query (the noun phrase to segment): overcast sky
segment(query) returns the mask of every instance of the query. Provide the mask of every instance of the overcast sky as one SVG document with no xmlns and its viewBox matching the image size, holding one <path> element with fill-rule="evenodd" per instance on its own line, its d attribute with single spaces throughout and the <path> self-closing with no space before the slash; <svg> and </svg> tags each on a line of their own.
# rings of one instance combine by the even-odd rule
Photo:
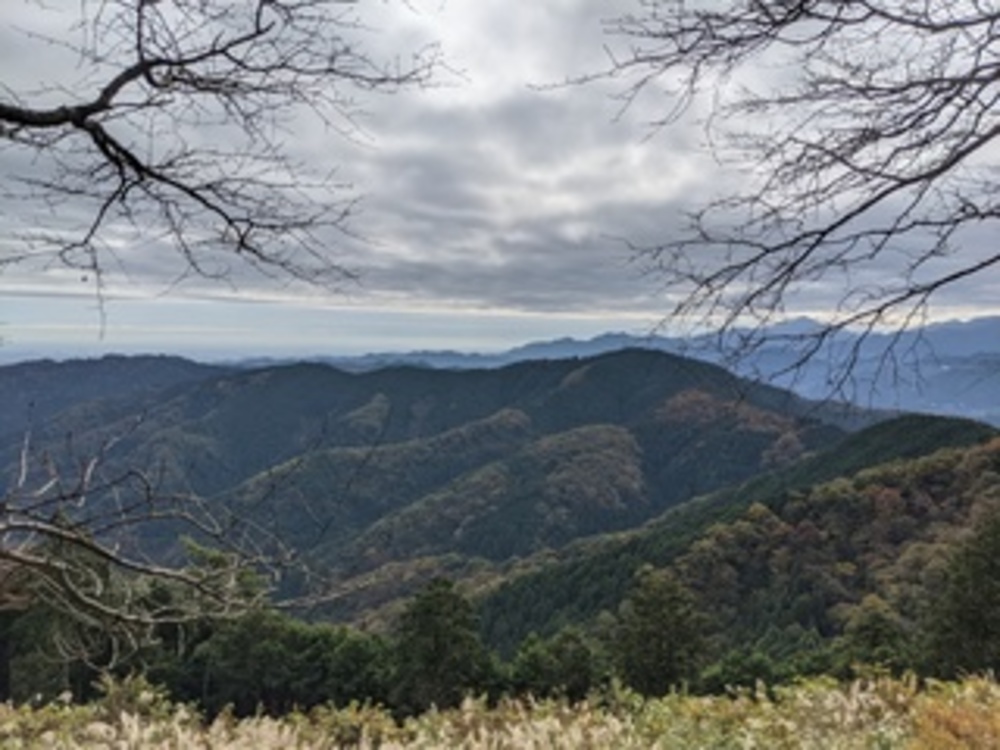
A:
<svg viewBox="0 0 1000 750">
<path fill-rule="evenodd" d="M 62 270 L 9 266 L 0 278 L 0 334 L 5 342 L 0 356 L 91 354 L 106 351 L 170 351 L 208 358 L 256 354 L 329 354 L 431 348 L 488 351 L 543 338 L 591 336 L 607 330 L 650 332 L 669 306 L 663 290 L 632 261 L 623 238 L 640 243 L 668 237 L 679 211 L 727 180 L 706 150 L 702 131 L 693 120 L 652 132 L 647 124 L 661 102 L 646 99 L 619 118 L 614 81 L 582 87 L 546 86 L 600 69 L 605 61 L 600 21 L 632 6 L 630 0 L 548 0 L 515 4 L 505 0 L 413 0 L 409 3 L 368 1 L 366 14 L 374 30 L 363 41 L 379 51 L 407 50 L 438 41 L 451 69 L 434 89 L 365 99 L 361 133 L 350 141 L 318 128 L 304 128 L 289 148 L 309 162 L 328 165 L 363 198 L 353 225 L 364 241 L 343 240 L 344 261 L 361 275 L 337 294 L 251 279 L 232 287 L 173 284 L 154 268 L 110 285 L 102 316 L 88 280 Z M 21 91 L 35 83 L 73 86 L 73 63 L 25 34 L 44 18 L 48 32 L 68 27 L 79 0 L 47 0 L 47 16 L 36 2 L 4 0 L 0 9 L 0 69 L 8 90 Z M 992 304 L 992 280 L 983 278 L 982 285 L 944 303 L 947 315 L 970 316 Z M 34 214 L 21 204 L 0 205 L 6 227 L 21 226 Z M 0 175 L 23 167 L 18 152 L 0 149 Z M 807 299 L 797 312 L 813 312 Z"/>
</svg>

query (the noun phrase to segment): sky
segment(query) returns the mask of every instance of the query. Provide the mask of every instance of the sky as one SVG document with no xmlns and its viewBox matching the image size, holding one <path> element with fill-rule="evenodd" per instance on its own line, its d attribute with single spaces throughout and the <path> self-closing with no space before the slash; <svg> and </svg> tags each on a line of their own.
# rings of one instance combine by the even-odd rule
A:
<svg viewBox="0 0 1000 750">
<path fill-rule="evenodd" d="M 169 352 L 210 360 L 262 355 L 303 356 L 425 349 L 497 351 L 530 341 L 568 336 L 584 338 L 608 331 L 650 332 L 662 323 L 671 297 L 633 258 L 628 244 L 662 241 L 681 220 L 681 212 L 733 179 L 714 159 L 696 115 L 663 129 L 649 126 L 665 105 L 654 93 L 622 113 L 615 80 L 579 86 L 557 86 L 566 79 L 602 70 L 607 62 L 602 20 L 633 8 L 637 0 L 548 0 L 514 5 L 507 0 L 369 0 L 358 5 L 366 26 L 359 39 L 376 53 L 390 56 L 437 42 L 447 65 L 431 88 L 363 98 L 351 138 L 308 121 L 291 123 L 287 149 L 302 161 L 332 170 L 359 200 L 350 237 L 330 238 L 336 255 L 359 276 L 330 290 L 242 275 L 226 285 L 183 280 L 133 246 L 122 247 L 122 257 L 142 259 L 121 274 L 110 268 L 103 296 L 97 299 L 91 277 L 52 264 L 12 264 L 0 270 L 0 361 L 37 356 L 89 356 L 107 352 Z M 0 100 L 44 87 L 53 101 L 87 80 L 78 60 L 32 34 L 72 39 L 74 15 L 87 4 L 74 0 L 5 0 L 0 11 Z M 989 312 L 991 279 L 942 304 L 952 318 Z M 45 211 L 0 193 L 0 219 L 9 230 L 45 220 Z M 0 148 L 0 174 L 21 174 L 36 167 L 14 148 Z M 792 314 L 811 314 L 823 301 L 804 298 Z M 79 207 L 68 203 L 59 206 L 58 219 L 73 220 Z M 0 241 L 0 252 L 18 252 L 10 231 Z"/>
</svg>

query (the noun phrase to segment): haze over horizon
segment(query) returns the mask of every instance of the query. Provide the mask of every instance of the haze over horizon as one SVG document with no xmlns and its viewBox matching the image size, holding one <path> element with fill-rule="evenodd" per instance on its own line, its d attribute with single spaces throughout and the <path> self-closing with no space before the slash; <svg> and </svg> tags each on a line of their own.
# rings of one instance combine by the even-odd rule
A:
<svg viewBox="0 0 1000 750">
<path fill-rule="evenodd" d="M 539 320 L 484 316 L 482 320 L 466 321 L 465 329 L 455 330 L 456 320 L 425 317 L 423 336 L 410 340 L 406 324 L 412 324 L 415 312 L 397 312 L 404 320 L 394 320 L 392 313 L 369 317 L 376 334 L 370 338 L 364 327 L 344 332 L 343 337 L 326 339 L 328 333 L 318 318 L 311 321 L 313 328 L 292 341 L 282 342 L 281 332 L 288 310 L 278 306 L 269 331 L 252 330 L 241 323 L 237 304 L 211 308 L 211 313 L 230 334 L 227 338 L 217 338 L 217 326 L 203 335 L 197 324 L 197 307 L 185 311 L 177 340 L 161 340 L 159 348 L 143 338 L 138 325 L 124 329 L 136 336 L 134 340 L 122 335 L 97 337 L 95 341 L 38 340 L 32 347 L 7 343 L 0 337 L 0 366 L 38 360 L 96 359 L 106 356 L 176 356 L 213 365 L 256 361 L 361 360 L 377 361 L 384 356 L 439 355 L 443 359 L 436 366 L 451 366 L 451 355 L 463 358 L 461 366 L 490 366 L 526 355 L 531 358 L 548 351 L 571 351 L 570 357 L 618 348 L 620 340 L 647 341 L 653 349 L 666 344 L 668 351 L 687 352 L 670 341 L 683 341 L 685 337 L 672 337 L 663 329 L 601 327 L 601 321 L 567 321 Z M 1000 315 L 930 321 L 920 330 L 934 331 L 933 340 L 945 349 L 935 353 L 935 342 L 921 344 L 915 360 L 906 343 L 898 353 L 911 367 L 934 364 L 937 354 L 967 356 L 975 352 L 1000 356 L 1000 339 L 995 341 Z M 793 347 L 795 338 L 819 326 L 811 317 L 790 318 L 770 328 L 774 337 L 770 348 L 782 348 L 784 339 Z M 714 349 L 714 338 L 694 337 L 688 356 L 725 362 L 725 356 Z M 871 354 L 884 345 L 893 345 L 890 335 L 872 343 Z M 297 309 L 294 313 L 298 326 L 309 321 L 308 315 Z M 486 365 L 475 364 L 481 356 Z M 742 361 L 738 357 L 731 365 L 736 366 Z"/>
</svg>

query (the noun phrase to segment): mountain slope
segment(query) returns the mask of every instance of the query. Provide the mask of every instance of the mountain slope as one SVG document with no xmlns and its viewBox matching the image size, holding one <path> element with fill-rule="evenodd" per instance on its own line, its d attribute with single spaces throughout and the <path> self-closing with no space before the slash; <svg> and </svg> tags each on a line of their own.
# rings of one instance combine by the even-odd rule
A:
<svg viewBox="0 0 1000 750">
<path fill-rule="evenodd" d="M 60 412 L 97 399 L 122 399 L 160 392 L 166 389 L 215 377 L 227 372 L 226 368 L 195 363 L 181 358 L 164 356 L 145 356 L 135 357 L 107 356 L 97 360 L 71 360 L 66 362 L 34 361 L 0 367 L 0 439 L 20 434 L 33 425 L 42 424 Z"/>
<path fill-rule="evenodd" d="M 984 444 L 964 449 L 947 449 L 920 458 L 888 464 L 818 485 L 769 505 L 755 503 L 735 520 L 712 527 L 671 564 L 688 587 L 698 594 L 702 610 L 711 613 L 719 649 L 748 653 L 753 649 L 776 663 L 795 664 L 794 669 L 827 670 L 837 662 L 837 638 L 859 647 L 867 654 L 880 653 L 883 660 L 914 663 L 913 649 L 921 649 L 921 632 L 928 628 L 930 610 L 943 589 L 945 573 L 955 546 L 983 520 L 1000 513 L 1000 437 Z M 859 628 L 870 628 L 876 616 L 882 631 L 860 636 Z"/>
<path fill-rule="evenodd" d="M 548 633 L 565 623 L 586 623 L 603 610 L 615 610 L 637 569 L 644 565 L 665 566 L 673 563 L 718 525 L 736 522 L 754 503 L 775 508 L 808 489 L 877 466 L 918 459 L 940 449 L 978 445 L 997 436 L 997 430 L 968 420 L 911 415 L 877 424 L 798 462 L 668 509 L 660 516 L 634 531 L 589 539 L 565 549 L 557 556 L 529 560 L 481 593 L 482 623 L 486 640 L 500 649 L 511 649 L 531 632 Z"/>
<path fill-rule="evenodd" d="M 68 470 L 114 437 L 106 472 L 143 471 L 160 493 L 189 493 L 208 498 L 279 534 L 306 559 L 336 574 L 335 613 L 344 617 L 399 593 L 400 581 L 420 582 L 405 570 L 462 572 L 564 547 L 582 537 L 634 527 L 679 503 L 792 461 L 843 439 L 845 427 L 879 418 L 826 404 L 811 404 L 783 391 L 744 381 L 720 368 L 660 352 L 629 350 L 583 359 L 525 362 L 494 370 L 446 371 L 404 367 L 350 374 L 324 365 L 303 364 L 221 373 L 130 400 L 88 399 L 52 416 L 34 435 L 35 451 Z M 0 452 L 14 472 L 20 440 L 10 439 Z M 391 582 L 386 591 L 365 581 Z"/>
<path fill-rule="evenodd" d="M 391 370 L 350 377 L 352 389 L 368 383 L 366 394 L 351 400 L 338 416 L 328 412 L 322 442 L 341 442 L 336 448 L 316 447 L 281 467 L 270 467 L 229 494 L 243 497 L 250 508 L 268 507 L 269 516 L 289 528 L 306 529 L 311 519 L 325 529 L 310 551 L 353 572 L 422 555 L 455 553 L 499 559 L 561 545 L 578 536 L 631 526 L 688 497 L 744 478 L 842 436 L 839 429 L 802 416 L 813 407 L 772 389 L 749 386 L 719 369 L 658 353 L 630 351 L 586 360 L 522 364 L 496 371 L 450 372 Z M 502 446 L 502 456 L 467 452 L 475 446 L 453 438 L 474 426 L 517 423 L 518 436 Z M 345 548 L 343 541 L 354 533 L 361 535 Z M 300 545 L 308 534 L 295 536 Z"/>
<path fill-rule="evenodd" d="M 547 548 L 557 548 L 580 536 L 630 526 L 648 516 L 649 499 L 644 484 L 639 445 L 625 428 L 608 425 L 588 425 L 541 438 L 504 459 L 480 467 L 377 522 L 350 544 L 347 553 L 363 569 L 392 561 L 452 553 L 501 561 Z"/>
</svg>

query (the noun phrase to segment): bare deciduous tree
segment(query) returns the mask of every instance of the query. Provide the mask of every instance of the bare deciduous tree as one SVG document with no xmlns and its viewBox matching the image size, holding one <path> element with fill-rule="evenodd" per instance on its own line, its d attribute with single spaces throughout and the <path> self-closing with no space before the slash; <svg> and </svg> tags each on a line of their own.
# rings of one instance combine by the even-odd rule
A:
<svg viewBox="0 0 1000 750">
<path fill-rule="evenodd" d="M 70 79 L 18 91 L 21 73 L 6 69 L 0 85 L 0 148 L 9 159 L 22 155 L 23 171 L 5 174 L 1 191 L 9 205 L 47 205 L 50 219 L 6 238 L 0 250 L 0 270 L 35 260 L 79 270 L 102 291 L 107 269 L 171 250 L 179 275 L 228 280 L 242 265 L 279 278 L 326 284 L 350 278 L 353 272 L 338 260 L 333 243 L 346 226 L 353 202 L 331 176 L 295 159 L 294 126 L 307 114 L 336 134 L 349 136 L 358 95 L 427 84 L 439 63 L 433 47 L 405 59 L 380 60 L 361 46 L 366 32 L 351 0 L 80 0 L 63 8 L 23 0 L 41 14 L 76 18 L 71 35 L 24 33 L 38 54 L 24 66 L 45 65 L 47 53 L 71 55 Z M 38 461 L 26 442 L 17 477 L 7 482 L 0 497 L 0 599 L 15 607 L 39 600 L 123 646 L 162 623 L 234 614 L 266 597 L 269 587 L 256 576 L 280 562 L 285 550 L 258 528 L 203 499 L 164 491 L 155 478 L 136 469 L 115 472 L 106 466 L 110 443 L 68 468 Z M 213 549 L 174 563 L 154 554 L 157 528 L 174 540 L 183 532 Z"/>
<path fill-rule="evenodd" d="M 1000 127 L 1000 6 L 978 0 L 927 2 L 895 0 L 638 0 L 636 10 L 608 22 L 611 75 L 627 82 L 621 92 L 626 107 L 652 92 L 668 93 L 670 103 L 658 124 L 669 125 L 696 104 L 710 103 L 704 124 L 721 161 L 740 164 L 739 187 L 691 211 L 689 230 L 661 244 L 636 248 L 678 296 L 674 316 L 728 331 L 743 325 L 755 330 L 777 319 L 796 295 L 822 294 L 831 301 L 825 328 L 802 349 L 805 358 L 846 326 L 868 331 L 883 325 L 900 331 L 923 319 L 935 294 L 1000 265 L 1000 254 L 993 239 L 1000 213 L 996 173 Z"/>
<path fill-rule="evenodd" d="M 59 652 L 68 659 L 98 659 L 111 663 L 152 637 L 160 626 L 237 616 L 267 601 L 283 566 L 292 564 L 294 557 L 276 537 L 243 516 L 233 513 L 223 503 L 164 489 L 155 473 L 115 468 L 109 458 L 117 438 L 79 457 L 68 449 L 60 459 L 49 453 L 34 457 L 30 440 L 26 439 L 20 456 L 18 475 L 3 494 L 0 526 L 0 596 L 8 609 L 25 609 L 41 605 L 56 613 L 69 626 L 57 631 Z"/>
<path fill-rule="evenodd" d="M 12 88 L 13 70 L 0 85 L 0 148 L 26 158 L 31 172 L 5 176 L 6 200 L 52 206 L 51 225 L 29 228 L 0 258 L 0 267 L 38 257 L 78 269 L 100 286 L 102 273 L 120 261 L 115 249 L 138 246 L 162 253 L 167 247 L 179 254 L 179 273 L 223 279 L 244 265 L 269 275 L 325 283 L 352 277 L 351 269 L 337 260 L 334 246 L 354 203 L 331 175 L 295 158 L 293 122 L 307 114 L 345 136 L 363 92 L 390 92 L 427 83 L 438 62 L 434 48 L 415 52 L 411 58 L 380 61 L 362 46 L 366 32 L 351 2 L 338 0 L 80 0 L 72 36 L 29 36 L 38 57 L 24 65 L 43 64 L 49 54 L 71 53 L 76 70 L 63 71 L 73 78 L 23 92 Z M 57 220 L 64 209 L 83 219 L 83 226 L 69 226 Z"/>
</svg>

